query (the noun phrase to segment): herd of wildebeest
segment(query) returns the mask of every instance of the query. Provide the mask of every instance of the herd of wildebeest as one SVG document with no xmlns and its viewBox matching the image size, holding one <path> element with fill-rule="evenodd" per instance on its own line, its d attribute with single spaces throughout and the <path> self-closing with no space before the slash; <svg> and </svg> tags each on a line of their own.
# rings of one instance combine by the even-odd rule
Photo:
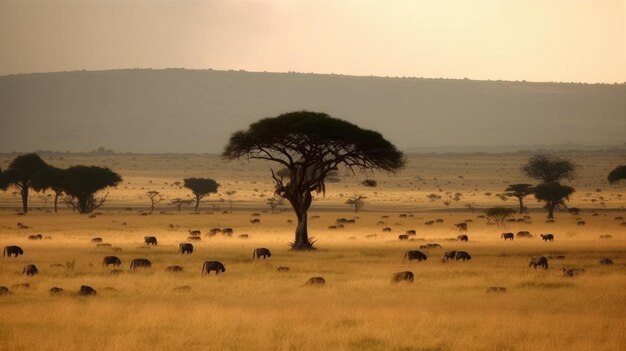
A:
<svg viewBox="0 0 626 351">
<path fill-rule="evenodd" d="M 405 252 L 402 262 L 409 261 L 426 261 L 429 257 L 421 250 L 436 249 L 442 249 L 441 245 L 437 243 L 428 243 L 420 246 L 420 250 L 410 250 Z M 468 261 L 473 258 L 467 251 L 457 250 L 450 250 L 443 253 L 442 262 L 446 263 L 452 261 Z M 201 275 L 208 275 L 213 271 L 218 275 L 226 271 L 224 264 L 218 261 L 209 260 L 202 264 Z M 529 267 L 548 269 L 550 259 L 561 259 L 565 256 L 534 256 L 529 259 Z M 118 256 L 110 255 L 103 258 L 102 264 L 105 268 L 111 266 L 116 267 L 111 273 L 121 273 L 122 260 Z M 531 239 L 535 237 L 528 231 L 520 231 L 515 234 L 511 232 L 503 233 L 499 237 L 505 241 L 512 241 L 516 238 L 521 239 Z M 395 283 L 406 282 L 411 284 L 414 280 L 414 273 L 410 271 L 393 273 L 391 281 Z M 135 258 L 130 261 L 130 270 L 145 269 L 152 267 L 152 262 L 146 258 Z M 23 249 L 16 245 L 4 246 L 3 258 L 17 257 L 25 253 Z M 234 232 L 232 228 L 212 228 L 205 234 L 210 237 L 220 234 L 231 237 Z M 270 249 L 261 247 L 253 250 L 252 259 L 268 258 L 272 256 Z M 194 245 L 190 242 L 183 242 L 179 244 L 178 252 L 183 255 L 191 255 L 194 251 Z M 312 286 L 325 286 L 326 280 L 322 277 L 311 277 L 303 285 Z M 28 264 L 23 269 L 22 274 L 28 276 L 34 276 L 40 272 L 35 264 Z M 95 289 L 86 285 L 82 285 L 76 294 L 86 296 L 98 294 Z M 563 267 L 562 271 L 565 276 L 572 277 L 583 273 L 584 269 Z M 404 240 L 415 241 L 416 230 L 408 230 L 403 234 L 398 235 L 398 240 Z M 103 238 L 95 237 L 90 241 L 98 246 L 110 247 L 115 251 L 122 251 L 122 249 L 103 242 Z M 189 230 L 188 241 L 196 241 L 201 240 L 201 230 Z M 144 245 L 151 246 L 159 245 L 156 236 L 144 236 Z M 177 265 L 170 265 L 165 268 L 165 272 L 184 272 L 184 267 Z M 28 235 L 28 240 L 49 240 L 53 238 L 40 234 Z M 499 293 L 506 292 L 506 288 L 493 286 L 487 289 L 487 293 Z M 52 287 L 49 291 L 51 295 L 61 295 L 65 293 L 64 289 L 59 287 Z M 541 239 L 546 242 L 554 242 L 555 234 L 540 234 Z M 468 242 L 470 237 L 466 234 L 459 234 L 455 241 Z M 603 258 L 598 261 L 602 265 L 612 265 L 613 261 L 608 258 Z M 0 295 L 11 294 L 9 288 L 5 286 L 0 286 Z M 461 231 L 467 230 L 467 223 L 454 224 Z M 280 272 L 289 272 L 289 267 L 281 266 L 276 269 Z M 18 223 L 19 229 L 31 229 L 22 223 Z M 337 223 L 353 223 L 342 218 L 337 220 Z M 443 220 L 426 222 L 427 225 L 437 222 L 443 224 Z M 51 264 L 51 268 L 67 266 L 58 264 Z M 601 235 L 600 239 L 609 239 L 611 235 Z M 385 227 L 382 232 L 389 232 L 391 228 Z M 244 239 L 248 237 L 244 234 L 237 237 Z M 337 224 L 332 227 L 328 229 L 337 229 Z M 373 234 L 366 237 L 370 238 L 377 235 Z M 26 282 L 18 285 L 28 285 Z"/>
</svg>

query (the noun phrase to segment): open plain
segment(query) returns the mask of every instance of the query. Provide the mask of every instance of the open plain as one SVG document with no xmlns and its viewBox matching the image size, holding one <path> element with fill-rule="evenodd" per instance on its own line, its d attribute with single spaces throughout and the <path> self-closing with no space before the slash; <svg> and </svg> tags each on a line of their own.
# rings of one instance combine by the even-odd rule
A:
<svg viewBox="0 0 626 351">
<path fill-rule="evenodd" d="M 25 254 L 17 258 L 1 258 L 0 285 L 8 287 L 12 293 L 0 296 L 0 350 L 406 350 L 534 350 L 623 350 L 626 345 L 625 299 L 626 273 L 625 183 L 608 185 L 607 172 L 626 161 L 624 152 L 562 154 L 579 164 L 578 177 L 570 183 L 576 190 L 567 206 L 580 208 L 580 214 L 558 211 L 554 223 L 545 222 L 546 213 L 530 195 L 525 201 L 530 210 L 523 222 L 507 222 L 504 228 L 480 218 L 488 206 L 518 207 L 515 198 L 499 198 L 508 184 L 528 182 L 519 169 L 529 154 L 408 155 L 408 167 L 397 175 L 339 173 L 337 181 L 327 184 L 327 193 L 317 195 L 309 214 L 309 233 L 317 239 L 315 252 L 291 252 L 287 243 L 293 240 L 294 215 L 286 205 L 272 213 L 264 201 L 274 194 L 267 163 L 240 161 L 227 163 L 212 155 L 81 155 L 41 154 L 47 163 L 60 167 L 81 164 L 106 166 L 121 174 L 124 182 L 109 191 L 106 203 L 93 216 L 76 214 L 61 205 L 60 213 L 52 213 L 50 196 L 31 193 L 31 213 L 18 215 L 18 196 L 10 190 L 0 194 L 0 246 L 20 245 Z M 192 195 L 177 183 L 190 176 L 212 177 L 220 183 L 219 193 L 209 196 L 196 214 L 187 206 L 179 213 L 166 199 Z M 203 232 L 191 255 L 179 255 L 178 247 L 195 228 Z M 429 258 L 421 262 L 402 262 L 405 252 L 435 242 L 443 247 L 421 249 Z M 355 192 L 367 196 L 365 207 L 356 214 L 343 202 Z M 227 270 L 221 274 L 200 275 L 203 261 L 220 260 Z M 444 251 L 463 250 L 473 255 L 470 261 L 441 262 Z M 146 191 L 159 191 L 167 198 L 149 215 Z M 549 258 L 548 270 L 529 268 L 528 259 L 541 254 Z M 392 284 L 392 274 L 402 271 L 414 272 L 414 283 Z M 502 241 L 501 232 L 529 231 L 534 238 Z M 146 258 L 153 262 L 150 269 L 129 271 L 131 259 Z M 467 222 L 469 242 L 457 242 L 457 223 Z M 252 259 L 253 249 L 266 246 L 273 254 L 265 260 Z M 111 254 L 121 258 L 121 267 L 103 267 L 102 258 Z M 303 286 L 307 279 L 317 276 L 325 277 L 325 287 Z M 207 235 L 211 228 L 234 228 L 233 236 Z M 96 288 L 97 296 L 76 296 L 81 284 Z M 356 223 L 329 230 L 338 218 L 355 218 Z M 27 277 L 21 273 L 26 264 L 35 264 L 41 273 Z M 367 177 L 378 180 L 377 188 L 365 188 L 359 183 Z M 583 273 L 569 278 L 561 268 L 583 268 Z M 158 246 L 144 245 L 144 235 L 158 237 Z M 28 241 L 27 236 L 40 233 L 53 239 Z M 14 155 L 1 155 L 0 165 L 4 170 Z M 538 234 L 554 233 L 554 242 L 543 242 Z M 66 294 L 50 296 L 51 287 L 62 287 Z M 407 230 L 417 231 L 409 240 L 397 240 Z M 165 272 L 168 265 L 181 265 L 183 272 Z M 90 241 L 97 236 L 112 247 L 98 246 Z M 489 287 L 504 287 L 506 292 L 487 293 Z M 259 213 L 260 224 L 251 224 L 252 213 Z M 440 200 L 430 201 L 427 194 L 440 194 Z M 613 260 L 614 265 L 600 265 L 602 258 Z M 276 271 L 279 266 L 289 266 L 288 272 Z"/>
</svg>

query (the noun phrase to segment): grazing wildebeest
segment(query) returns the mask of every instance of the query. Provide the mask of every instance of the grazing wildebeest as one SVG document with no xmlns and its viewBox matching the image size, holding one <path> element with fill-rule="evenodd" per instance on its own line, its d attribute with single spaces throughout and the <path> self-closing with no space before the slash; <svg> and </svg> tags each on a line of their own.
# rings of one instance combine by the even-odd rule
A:
<svg viewBox="0 0 626 351">
<path fill-rule="evenodd" d="M 416 230 L 407 230 L 406 233 L 407 235 L 412 236 L 416 235 Z"/>
<path fill-rule="evenodd" d="M 538 267 L 536 266 L 540 266 L 545 269 L 548 269 L 548 259 L 544 256 L 535 256 L 531 258 L 529 262 L 529 267 L 531 266 L 535 269 Z"/>
<path fill-rule="evenodd" d="M 41 240 L 43 239 L 43 235 L 41 234 L 38 234 L 34 235 L 30 235 L 28 236 L 28 240 Z"/>
<path fill-rule="evenodd" d="M 381 230 L 384 232 L 391 232 L 391 228 L 390 227 L 386 227 Z"/>
<path fill-rule="evenodd" d="M 398 236 L 398 240 L 407 240 L 409 239 L 409 235 L 407 234 L 402 234 Z"/>
<path fill-rule="evenodd" d="M 326 282 L 324 278 L 322 277 L 312 277 L 305 282 L 305 285 L 312 286 L 325 286 Z"/>
<path fill-rule="evenodd" d="M 520 231 L 516 234 L 517 238 L 531 238 L 533 237 L 531 233 L 527 231 Z"/>
<path fill-rule="evenodd" d="M 199 230 L 188 230 L 190 236 L 199 236 L 201 235 L 201 231 Z"/>
<path fill-rule="evenodd" d="M 249 238 L 249 234 L 241 234 L 237 236 L 239 239 L 247 239 Z"/>
<path fill-rule="evenodd" d="M 504 287 L 497 287 L 494 286 L 487 288 L 486 293 L 504 293 L 506 292 L 506 288 Z"/>
<path fill-rule="evenodd" d="M 0 296 L 5 295 L 7 295 L 11 293 L 8 287 L 4 286 L 0 286 Z"/>
<path fill-rule="evenodd" d="M 145 244 L 150 245 L 157 245 L 157 238 L 153 236 L 145 236 L 144 238 Z"/>
<path fill-rule="evenodd" d="M 23 255 L 24 252 L 23 251 L 20 246 L 15 246 L 11 245 L 13 246 L 5 246 L 4 249 L 3 253 L 3 257 L 6 256 L 11 257 L 11 255 L 15 255 L 15 257 L 18 257 L 19 255 Z"/>
<path fill-rule="evenodd" d="M 465 261 L 467 260 L 471 260 L 472 257 L 471 256 L 468 252 L 464 251 L 457 251 L 455 256 L 455 260 L 461 260 Z"/>
<path fill-rule="evenodd" d="M 577 225 L 584 225 L 587 223 L 585 221 L 581 220 L 579 221 L 577 221 Z"/>
<path fill-rule="evenodd" d="M 49 291 L 50 295 L 62 295 L 64 293 L 64 289 L 57 287 L 52 287 Z"/>
<path fill-rule="evenodd" d="M 505 241 L 508 240 L 512 240 L 510 241 L 514 240 L 514 234 L 509 232 L 510 233 L 502 233 L 501 235 L 501 239 L 502 237 Z"/>
<path fill-rule="evenodd" d="M 436 219 L 435 222 L 438 223 L 442 223 L 445 221 L 442 219 Z"/>
<path fill-rule="evenodd" d="M 613 261 L 611 259 L 607 258 L 603 258 L 598 262 L 602 265 L 613 265 Z"/>
<path fill-rule="evenodd" d="M 233 230 L 232 228 L 223 228 L 221 231 L 221 232 L 223 235 L 232 236 L 234 231 Z"/>
<path fill-rule="evenodd" d="M 419 262 L 424 261 L 422 260 L 427 260 L 427 256 L 423 253 L 420 251 L 414 250 L 410 250 L 405 253 L 403 260 L 403 263 L 408 257 L 409 261 L 416 260 Z"/>
<path fill-rule="evenodd" d="M 190 243 L 180 243 L 179 246 L 179 253 L 184 254 L 189 254 L 193 253 L 193 245 Z"/>
<path fill-rule="evenodd" d="M 93 288 L 89 286 L 85 285 L 81 285 L 80 289 L 78 293 L 79 295 L 86 296 L 92 296 L 97 294 L 96 290 Z"/>
<path fill-rule="evenodd" d="M 392 281 L 394 283 L 404 282 L 403 281 L 410 283 L 413 283 L 414 279 L 414 275 L 412 272 L 408 271 L 401 271 L 403 272 L 398 272 L 393 274 Z"/>
<path fill-rule="evenodd" d="M 103 239 L 99 237 L 94 237 L 96 238 L 92 238 L 91 241 L 93 243 L 99 243 L 103 242 Z"/>
<path fill-rule="evenodd" d="M 250 219 L 250 223 L 253 224 L 260 224 L 260 222 L 261 222 L 259 218 L 252 218 L 254 219 Z"/>
<path fill-rule="evenodd" d="M 421 244 L 420 249 L 425 249 L 438 248 L 442 248 L 440 244 L 436 243 L 428 243 L 424 245 L 422 245 Z"/>
<path fill-rule="evenodd" d="M 545 241 L 553 241 L 554 237 L 554 235 L 552 234 L 540 234 L 541 238 Z"/>
<path fill-rule="evenodd" d="M 290 270 L 289 267 L 283 266 L 279 266 L 277 269 L 277 271 L 282 272 L 286 272 Z"/>
<path fill-rule="evenodd" d="M 225 268 L 223 264 L 221 262 L 215 261 L 205 261 L 202 268 L 202 274 L 206 274 L 209 275 L 211 271 L 215 271 L 217 276 L 221 272 L 225 272 Z"/>
<path fill-rule="evenodd" d="M 460 241 L 467 242 L 469 238 L 468 239 L 468 235 L 464 234 L 460 234 L 462 235 L 458 235 L 457 240 L 458 241 Z"/>
<path fill-rule="evenodd" d="M 104 267 L 108 267 L 109 265 L 120 266 L 122 262 L 121 261 L 117 256 L 105 256 L 103 260 L 103 265 Z"/>
<path fill-rule="evenodd" d="M 182 267 L 178 265 L 170 265 L 172 266 L 167 266 L 165 270 L 167 272 L 183 272 L 183 267 Z"/>
<path fill-rule="evenodd" d="M 599 238 L 602 239 L 611 239 L 614 237 L 611 235 L 600 235 Z"/>
<path fill-rule="evenodd" d="M 138 268 L 150 268 L 151 266 L 151 261 L 147 260 L 149 259 L 141 258 L 137 258 L 139 259 L 133 259 L 131 262 L 130 268 L 131 270 L 135 270 Z"/>
<path fill-rule="evenodd" d="M 253 252 L 253 259 L 254 259 L 256 255 L 256 258 L 260 258 L 262 255 L 264 260 L 267 257 L 271 257 L 271 254 L 269 249 L 265 248 L 256 248 Z"/>
<path fill-rule="evenodd" d="M 456 255 L 456 251 L 446 251 L 443 256 L 442 262 L 447 262 L 450 260 L 455 260 Z"/>
<path fill-rule="evenodd" d="M 335 225 L 330 225 L 329 227 L 328 225 L 328 230 L 336 230 L 337 228 L 337 226 Z"/>
<path fill-rule="evenodd" d="M 17 225 L 19 229 L 29 229 L 30 227 L 25 224 L 24 224 L 20 222 L 18 222 Z"/>
<path fill-rule="evenodd" d="M 581 274 L 584 273 L 584 269 L 580 268 L 565 268 L 565 267 L 561 269 L 564 273 L 564 276 L 573 277 Z"/>
<path fill-rule="evenodd" d="M 431 220 L 429 221 L 427 221 L 423 224 L 428 225 L 432 225 L 436 222 Z"/>
<path fill-rule="evenodd" d="M 459 223 L 455 224 L 455 225 L 459 231 L 466 231 L 468 227 L 467 228 L 467 223 Z"/>
<path fill-rule="evenodd" d="M 25 266 L 22 273 L 28 276 L 33 276 L 39 273 L 38 269 L 37 269 L 36 265 L 32 264 L 29 264 Z"/>
</svg>

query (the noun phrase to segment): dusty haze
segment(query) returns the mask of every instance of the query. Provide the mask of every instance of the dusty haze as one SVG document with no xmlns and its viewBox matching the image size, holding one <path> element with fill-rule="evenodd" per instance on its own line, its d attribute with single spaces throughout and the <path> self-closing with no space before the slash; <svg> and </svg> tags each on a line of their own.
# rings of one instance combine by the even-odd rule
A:
<svg viewBox="0 0 626 351">
<path fill-rule="evenodd" d="M 123 152 L 220 152 L 233 131 L 244 128 L 260 118 L 303 109 L 325 112 L 363 127 L 376 130 L 403 149 L 417 149 L 430 147 L 491 146 L 496 152 L 506 145 L 559 144 L 573 143 L 580 144 L 623 145 L 626 135 L 626 85 L 604 85 L 386 78 L 327 75 L 259 73 L 201 70 L 116 70 L 110 71 L 35 74 L 0 77 L 0 114 L 3 124 L 0 134 L 0 151 L 89 151 L 101 146 Z"/>
</svg>

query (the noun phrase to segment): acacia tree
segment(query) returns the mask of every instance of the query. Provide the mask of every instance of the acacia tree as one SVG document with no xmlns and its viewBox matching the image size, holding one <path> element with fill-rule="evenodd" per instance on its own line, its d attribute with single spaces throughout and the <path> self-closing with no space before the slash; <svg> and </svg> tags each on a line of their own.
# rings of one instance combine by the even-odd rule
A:
<svg viewBox="0 0 626 351">
<path fill-rule="evenodd" d="M 122 181 L 122 177 L 108 168 L 93 166 L 84 166 L 80 165 L 70 167 L 64 171 L 65 184 L 64 185 L 64 191 L 68 196 L 67 202 L 81 213 L 89 213 L 98 208 L 106 201 L 107 194 L 100 198 L 96 198 L 95 194 L 99 191 L 110 187 L 114 187 Z"/>
<path fill-rule="evenodd" d="M 162 194 L 157 191 L 149 191 L 147 193 L 146 191 L 146 196 L 149 200 L 150 202 L 150 213 L 152 213 L 156 204 L 161 202 L 164 200 L 164 196 Z"/>
<path fill-rule="evenodd" d="M 272 213 L 274 213 L 275 212 L 277 207 L 282 206 L 284 203 L 284 198 L 278 196 L 274 196 L 271 198 L 266 199 L 266 203 L 270 208 Z"/>
<path fill-rule="evenodd" d="M 505 207 L 495 207 L 485 210 L 486 217 L 496 222 L 498 226 L 505 224 L 506 219 L 512 215 L 516 212 L 514 209 Z"/>
<path fill-rule="evenodd" d="M 348 198 L 348 199 L 345 203 L 350 206 L 354 207 L 354 209 L 355 213 L 359 213 L 357 212 L 365 205 L 365 201 L 364 201 L 367 197 L 362 194 L 357 194 L 355 193 L 352 197 Z"/>
<path fill-rule="evenodd" d="M 65 170 L 51 166 L 49 166 L 36 173 L 33 179 L 32 184 L 32 188 L 37 191 L 41 191 L 52 190 L 54 193 L 54 212 L 57 213 L 58 211 L 58 201 L 59 197 L 63 194 L 66 179 L 65 178 Z"/>
<path fill-rule="evenodd" d="M 550 183 L 543 183 L 536 186 L 535 189 L 534 194 L 537 200 L 545 203 L 545 207 L 548 211 L 548 217 L 546 218 L 553 219 L 554 217 L 554 209 L 559 206 L 564 205 L 565 201 L 568 200 L 570 195 L 575 192 L 575 189 L 569 186 L 565 186 L 555 182 Z"/>
<path fill-rule="evenodd" d="M 622 180 L 626 179 L 626 165 L 620 165 L 622 166 L 618 166 L 610 172 L 607 178 L 610 184 L 616 183 L 620 180 Z"/>
<path fill-rule="evenodd" d="M 559 182 L 561 180 L 565 179 L 570 180 L 574 178 L 577 166 L 572 161 L 554 156 L 541 154 L 531 156 L 526 164 L 522 167 L 522 171 L 530 178 L 537 179 L 545 183 Z"/>
<path fill-rule="evenodd" d="M 170 200 L 170 204 L 174 205 L 177 209 L 180 213 L 182 205 L 183 206 L 190 205 L 195 201 L 192 199 L 186 199 L 176 198 L 172 200 Z"/>
<path fill-rule="evenodd" d="M 195 209 L 196 213 L 198 211 L 200 200 L 207 195 L 212 193 L 216 193 L 219 185 L 215 180 L 207 178 L 188 178 L 184 180 L 184 187 L 190 189 L 196 198 Z"/>
<path fill-rule="evenodd" d="M 24 213 L 28 213 L 28 200 L 29 190 L 32 185 L 32 181 L 36 173 L 48 166 L 37 154 L 32 153 L 18 156 L 12 161 L 6 171 L 4 171 L 2 176 L 3 180 L 0 185 L 1 189 L 5 190 L 10 186 L 14 186 L 20 191 L 22 202 L 22 209 Z"/>
<path fill-rule="evenodd" d="M 291 245 L 294 250 L 310 250 L 314 247 L 308 237 L 307 214 L 313 199 L 313 192 L 324 193 L 326 177 L 333 172 L 338 171 L 340 165 L 345 166 L 353 172 L 357 171 L 380 170 L 393 173 L 403 168 L 405 161 L 402 153 L 378 132 L 362 129 L 351 123 L 330 116 L 326 114 L 306 111 L 299 111 L 263 119 L 250 125 L 248 129 L 233 133 L 223 153 L 225 159 L 237 159 L 243 157 L 273 161 L 281 167 L 289 170 L 289 176 L 282 178 L 270 167 L 271 174 L 275 184 L 275 194 L 286 199 L 292 207 L 297 217 L 297 223 L 294 241 Z"/>
<path fill-rule="evenodd" d="M 533 189 L 532 185 L 528 184 L 513 184 L 508 186 L 505 190 L 506 191 L 505 196 L 518 198 L 519 204 L 519 213 L 522 214 L 525 208 L 524 209 L 523 198 L 533 193 Z"/>
</svg>

